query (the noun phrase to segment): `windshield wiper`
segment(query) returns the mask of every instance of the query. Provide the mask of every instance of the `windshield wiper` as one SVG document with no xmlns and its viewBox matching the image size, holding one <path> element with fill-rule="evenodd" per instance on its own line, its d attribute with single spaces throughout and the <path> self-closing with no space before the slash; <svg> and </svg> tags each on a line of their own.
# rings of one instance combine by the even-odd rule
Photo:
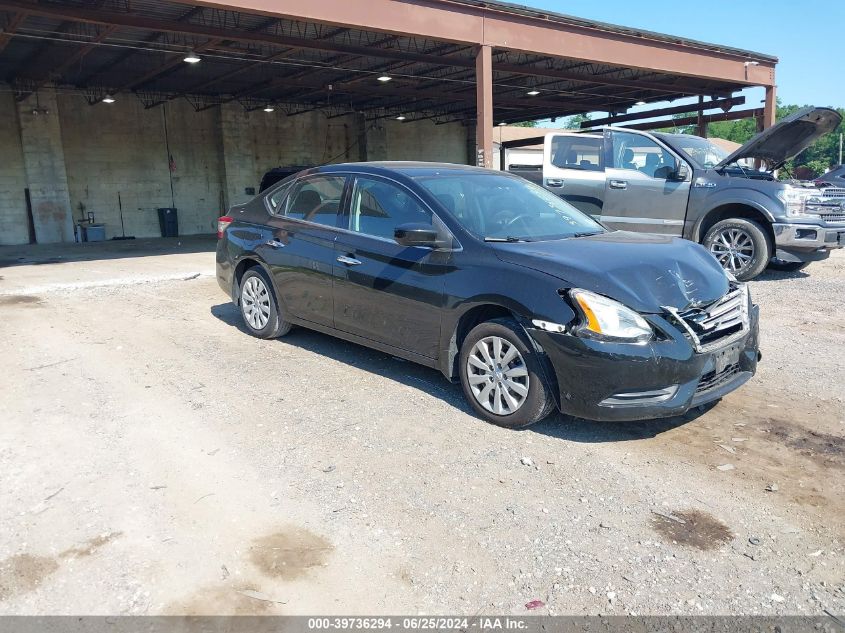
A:
<svg viewBox="0 0 845 633">
<path fill-rule="evenodd" d="M 571 237 L 578 238 L 585 237 L 604 233 L 604 231 L 592 231 L 588 232 L 584 232 L 574 233 Z"/>
<path fill-rule="evenodd" d="M 532 240 L 524 238 L 512 236 L 508 236 L 506 237 L 485 237 L 484 240 L 486 242 L 506 242 L 510 243 L 519 242 L 528 242 Z"/>
</svg>

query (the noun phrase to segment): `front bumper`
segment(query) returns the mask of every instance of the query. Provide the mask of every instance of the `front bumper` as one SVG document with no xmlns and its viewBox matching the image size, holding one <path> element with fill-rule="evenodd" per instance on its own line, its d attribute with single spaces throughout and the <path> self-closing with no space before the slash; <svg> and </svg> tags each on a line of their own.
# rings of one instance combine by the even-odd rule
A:
<svg viewBox="0 0 845 633">
<path fill-rule="evenodd" d="M 845 224 L 824 222 L 813 224 L 791 223 L 776 223 L 772 225 L 775 238 L 776 256 L 787 261 L 814 261 L 827 258 L 831 250 L 845 246 Z"/>
<path fill-rule="evenodd" d="M 691 408 L 719 399 L 747 382 L 755 374 L 759 352 L 758 333 L 759 307 L 752 306 L 748 331 L 740 338 L 704 353 L 697 353 L 688 339 L 670 323 L 660 317 L 651 317 L 652 323 L 667 335 L 667 339 L 640 345 L 601 342 L 564 333 L 553 333 L 531 327 L 526 329 L 545 353 L 549 361 L 549 370 L 557 381 L 559 409 L 565 414 L 596 421 L 627 421 L 660 418 L 681 415 Z"/>
</svg>

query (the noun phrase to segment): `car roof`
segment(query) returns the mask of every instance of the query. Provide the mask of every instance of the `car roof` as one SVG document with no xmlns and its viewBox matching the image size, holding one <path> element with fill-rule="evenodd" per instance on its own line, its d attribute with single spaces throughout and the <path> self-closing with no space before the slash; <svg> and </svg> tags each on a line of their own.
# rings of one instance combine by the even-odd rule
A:
<svg viewBox="0 0 845 633">
<path fill-rule="evenodd" d="M 370 162 L 343 163 L 326 165 L 317 168 L 322 172 L 345 171 L 352 170 L 360 172 L 376 174 L 397 173 L 413 178 L 440 175 L 447 171 L 452 175 L 460 173 L 475 174 L 481 174 L 486 173 L 498 175 L 510 175 L 505 172 L 467 165 L 451 163 L 412 161 L 374 161 Z"/>
</svg>

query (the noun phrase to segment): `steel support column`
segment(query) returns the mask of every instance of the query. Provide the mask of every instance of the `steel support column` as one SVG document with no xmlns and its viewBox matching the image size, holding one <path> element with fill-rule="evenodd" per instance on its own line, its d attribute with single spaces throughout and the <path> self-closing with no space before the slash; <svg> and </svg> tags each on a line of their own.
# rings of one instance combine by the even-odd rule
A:
<svg viewBox="0 0 845 633">
<path fill-rule="evenodd" d="M 765 102 L 763 119 L 762 124 L 764 129 L 773 126 L 776 121 L 776 112 L 777 108 L 776 97 L 776 85 L 772 85 L 765 88 Z"/>
<path fill-rule="evenodd" d="M 476 102 L 477 112 L 476 135 L 476 165 L 491 169 L 493 156 L 493 96 L 492 87 L 493 83 L 492 68 L 492 48 L 488 45 L 481 45 L 476 55 Z"/>
</svg>

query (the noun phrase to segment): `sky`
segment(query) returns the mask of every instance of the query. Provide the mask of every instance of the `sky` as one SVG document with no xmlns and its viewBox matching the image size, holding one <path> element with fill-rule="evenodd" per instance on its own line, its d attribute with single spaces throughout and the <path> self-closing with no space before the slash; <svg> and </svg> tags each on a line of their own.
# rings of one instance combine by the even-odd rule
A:
<svg viewBox="0 0 845 633">
<path fill-rule="evenodd" d="M 775 71 L 778 95 L 784 104 L 845 107 L 845 74 L 842 70 L 842 44 L 845 33 L 845 4 L 842 0 L 794 2 L 782 0 L 756 0 L 696 2 L 659 2 L 639 0 L 509 0 L 514 3 L 619 25 L 644 29 L 774 55 L 780 59 Z M 747 101 L 745 107 L 753 107 L 763 99 L 763 89 L 744 91 Z"/>
</svg>

